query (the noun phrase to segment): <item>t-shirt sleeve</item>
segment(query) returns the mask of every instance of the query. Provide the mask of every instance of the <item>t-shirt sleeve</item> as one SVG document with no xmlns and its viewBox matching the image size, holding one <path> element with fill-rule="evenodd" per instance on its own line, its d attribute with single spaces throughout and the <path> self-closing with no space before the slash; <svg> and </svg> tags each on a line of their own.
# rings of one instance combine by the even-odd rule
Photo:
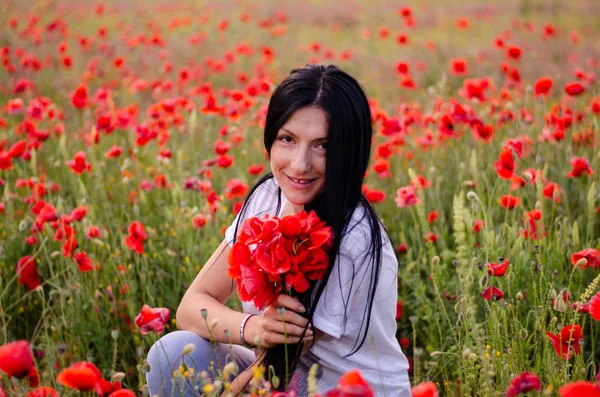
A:
<svg viewBox="0 0 600 397">
<path fill-rule="evenodd" d="M 357 334 L 362 327 L 366 327 L 366 306 L 368 299 L 373 267 L 370 252 L 370 238 L 368 224 L 363 221 L 353 228 L 343 237 L 339 252 L 326 286 L 313 315 L 313 325 L 318 329 L 338 339 L 344 335 Z"/>
</svg>

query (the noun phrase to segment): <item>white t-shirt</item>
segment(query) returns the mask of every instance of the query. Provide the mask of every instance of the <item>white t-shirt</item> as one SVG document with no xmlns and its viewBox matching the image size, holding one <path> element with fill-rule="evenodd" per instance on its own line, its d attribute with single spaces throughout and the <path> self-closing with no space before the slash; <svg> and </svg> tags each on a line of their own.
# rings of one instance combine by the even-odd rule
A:
<svg viewBox="0 0 600 397">
<path fill-rule="evenodd" d="M 369 329 L 363 345 L 353 355 L 343 358 L 354 349 L 358 336 L 362 335 L 366 322 L 362 315 L 365 311 L 370 278 L 369 247 L 371 239 L 368 219 L 363 208 L 358 206 L 342 238 L 340 250 L 329 279 L 313 315 L 313 326 L 324 333 L 302 357 L 290 382 L 290 387 L 300 395 L 307 395 L 306 384 L 309 369 L 314 363 L 318 363 L 317 384 L 319 393 L 335 388 L 341 375 L 352 369 L 358 369 L 375 391 L 376 396 L 400 397 L 411 396 L 408 372 L 409 364 L 395 336 L 397 328 L 396 317 L 398 263 L 392 246 L 382 229 L 382 239 L 381 266 L 376 293 L 373 302 Z M 281 194 L 280 212 L 276 214 L 278 186 L 274 178 L 265 182 L 255 190 L 243 218 L 267 214 L 280 216 L 287 201 L 285 195 Z M 238 215 L 225 234 L 227 241 L 232 244 Z M 260 313 L 252 302 L 242 302 L 245 313 Z M 346 324 L 344 329 L 344 305 L 347 313 Z"/>
</svg>

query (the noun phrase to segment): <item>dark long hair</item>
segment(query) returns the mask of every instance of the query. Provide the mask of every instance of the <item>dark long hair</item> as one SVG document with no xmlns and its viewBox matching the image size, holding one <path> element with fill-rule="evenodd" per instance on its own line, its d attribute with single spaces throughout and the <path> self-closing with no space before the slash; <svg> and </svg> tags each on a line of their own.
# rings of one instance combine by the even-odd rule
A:
<svg viewBox="0 0 600 397">
<path fill-rule="evenodd" d="M 359 350 L 365 341 L 370 322 L 371 312 L 381 265 L 382 235 L 380 227 L 384 230 L 372 206 L 362 193 L 363 179 L 369 163 L 372 135 L 371 113 L 367 98 L 361 86 L 354 78 L 333 65 L 308 65 L 303 68 L 293 69 L 274 91 L 269 103 L 264 132 L 264 144 L 269 155 L 279 130 L 298 109 L 309 106 L 320 107 L 328 116 L 328 128 L 325 175 L 325 188 L 323 193 L 305 206 L 306 211 L 312 210 L 333 229 L 334 237 L 332 248 L 329 254 L 329 268 L 322 280 L 312 283 L 309 289 L 297 298 L 307 309 L 306 315 L 311 323 L 317 305 L 327 283 L 339 252 L 343 235 L 356 208 L 362 206 L 370 228 L 370 263 L 362 265 L 370 267 L 365 274 L 370 275 L 368 296 L 358 336 L 348 356 Z M 287 373 L 291 377 L 297 366 L 302 348 L 301 344 L 288 344 L 289 364 L 287 369 L 284 357 L 284 345 L 279 345 L 268 350 L 264 364 L 272 367 L 280 380 L 279 391 L 287 387 L 284 381 Z M 274 177 L 269 173 L 259 180 L 249 193 L 236 224 L 235 237 L 253 192 L 263 183 Z M 347 296 L 341 294 L 345 311 L 343 319 L 346 324 L 348 300 L 351 292 Z M 281 205 L 281 188 L 278 194 L 277 214 Z"/>
</svg>

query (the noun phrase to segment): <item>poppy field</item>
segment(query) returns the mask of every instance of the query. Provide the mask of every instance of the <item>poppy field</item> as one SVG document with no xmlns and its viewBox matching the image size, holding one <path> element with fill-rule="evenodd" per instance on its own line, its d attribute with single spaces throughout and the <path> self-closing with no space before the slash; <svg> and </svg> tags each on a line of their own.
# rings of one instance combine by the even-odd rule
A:
<svg viewBox="0 0 600 397">
<path fill-rule="evenodd" d="M 521 395 L 600 396 L 597 365 L 600 359 L 600 92 L 598 78 L 600 71 L 600 4 L 594 1 L 511 0 L 503 2 L 451 1 L 368 2 L 352 1 L 111 1 L 37 0 L 30 3 L 7 0 L 0 9 L 0 396 L 147 396 L 145 357 L 155 340 L 176 328 L 175 313 L 185 290 L 222 240 L 251 187 L 270 170 L 261 133 L 271 92 L 292 68 L 311 63 L 334 63 L 362 83 L 370 99 L 374 130 L 372 158 L 363 189 L 380 217 L 396 249 L 399 263 L 398 340 L 411 364 L 410 377 L 414 396 L 512 396 Z M 209 379 L 201 391 L 209 397 L 215 394 Z M 179 376 L 202 376 L 183 367 Z M 240 301 L 234 297 L 227 304 L 241 310 Z"/>
</svg>

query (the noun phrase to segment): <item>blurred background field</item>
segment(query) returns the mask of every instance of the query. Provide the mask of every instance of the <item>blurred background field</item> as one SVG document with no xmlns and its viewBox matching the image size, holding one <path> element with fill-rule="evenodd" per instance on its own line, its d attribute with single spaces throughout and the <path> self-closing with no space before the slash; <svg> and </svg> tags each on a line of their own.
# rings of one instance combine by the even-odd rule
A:
<svg viewBox="0 0 600 397">
<path fill-rule="evenodd" d="M 126 373 L 123 386 L 144 394 L 144 356 L 158 335 L 141 335 L 134 321 L 144 304 L 172 310 L 165 332 L 175 329 L 175 310 L 186 289 L 221 240 L 248 190 L 268 170 L 261 129 L 270 93 L 292 68 L 309 63 L 334 63 L 357 78 L 371 98 L 376 132 L 373 157 L 365 188 L 399 252 L 398 339 L 412 364 L 411 380 L 415 385 L 427 379 L 436 382 L 442 395 L 502 395 L 514 377 L 527 370 L 539 375 L 545 394 L 556 394 L 561 386 L 579 379 L 593 381 L 596 375 L 598 326 L 588 314 L 574 310 L 596 294 L 600 229 L 598 126 L 600 121 L 600 101 L 597 78 L 600 61 L 600 3 L 593 1 L 308 1 L 304 2 L 248 1 L 7 1 L 0 5 L 0 187 L 0 345 L 23 338 L 31 343 L 41 384 L 55 387 L 67 396 L 71 392 L 56 383 L 58 372 L 79 360 L 93 361 L 108 379 L 114 371 Z M 61 227 L 45 222 L 36 230 L 39 214 L 32 212 L 40 200 L 54 207 L 58 218 L 85 206 L 85 217 L 72 223 L 76 244 L 64 251 L 68 238 L 55 235 Z M 583 327 L 581 351 L 566 361 L 556 353 L 546 331 L 554 334 L 570 323 Z M 132 221 L 142 222 L 148 235 L 141 254 L 130 249 L 125 242 Z M 26 284 L 17 263 L 28 254 L 34 259 L 40 286 Z M 399 204 L 398 189 L 412 186 L 419 175 L 423 186 L 411 192 L 420 204 Z M 504 277 L 494 277 L 487 272 L 487 263 L 499 263 L 507 257 L 511 264 Z M 69 164 L 81 150 L 91 168 L 78 173 Z M 503 290 L 503 299 L 485 300 L 481 293 L 492 285 Z M 501 175 L 505 150 L 515 163 L 513 173 Z M 576 267 L 572 255 L 589 248 L 587 265 Z M 73 255 L 84 251 L 94 267 L 85 271 Z M 547 95 L 538 92 L 536 83 L 544 76 L 553 81 Z M 584 89 L 581 94 L 566 93 L 565 85 L 577 82 Z M 13 144 L 26 140 L 24 153 L 10 155 Z M 518 198 L 514 209 L 501 203 L 502 196 Z M 259 176 L 248 172 L 249 165 L 264 165 Z M 115 145 L 122 149 L 121 156 L 106 156 Z M 92 225 L 99 229 L 98 236 L 89 236 Z M 28 390 L 24 381 L 14 395 Z"/>
</svg>

